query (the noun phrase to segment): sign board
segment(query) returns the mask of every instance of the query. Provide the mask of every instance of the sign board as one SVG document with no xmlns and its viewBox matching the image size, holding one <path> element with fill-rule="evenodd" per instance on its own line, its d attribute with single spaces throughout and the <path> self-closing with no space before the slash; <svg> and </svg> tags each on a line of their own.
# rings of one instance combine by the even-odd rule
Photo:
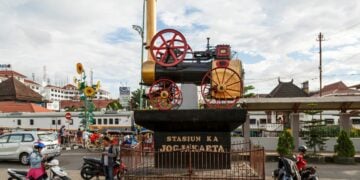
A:
<svg viewBox="0 0 360 180">
<path fill-rule="evenodd" d="M 230 155 L 231 144 L 229 132 L 154 132 L 155 144 L 155 167 L 162 168 L 184 168 L 188 167 L 190 160 L 193 168 L 202 169 L 229 169 L 231 164 Z"/>
<path fill-rule="evenodd" d="M 122 106 L 126 108 L 127 107 L 129 107 L 129 103 L 131 95 L 129 94 L 131 94 L 130 89 L 130 87 L 119 87 L 120 97 L 119 96 L 120 103 Z"/>
<path fill-rule="evenodd" d="M 59 101 L 54 101 L 51 103 L 47 103 L 46 105 L 47 109 L 57 111 L 61 110 L 60 109 L 60 105 Z"/>
<path fill-rule="evenodd" d="M 65 117 L 67 120 L 71 120 L 71 113 L 67 112 L 65 115 Z"/>
<path fill-rule="evenodd" d="M 0 64 L 0 68 L 2 68 L 6 69 L 11 68 L 11 65 L 9 64 Z"/>
</svg>

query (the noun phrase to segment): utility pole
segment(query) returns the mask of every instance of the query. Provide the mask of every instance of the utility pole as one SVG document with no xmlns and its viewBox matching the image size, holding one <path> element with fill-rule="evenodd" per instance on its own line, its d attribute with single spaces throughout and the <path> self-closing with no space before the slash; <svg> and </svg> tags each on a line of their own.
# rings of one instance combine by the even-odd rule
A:
<svg viewBox="0 0 360 180">
<path fill-rule="evenodd" d="M 322 94 L 322 41 L 324 41 L 323 34 L 320 32 L 317 39 L 315 40 L 319 41 L 319 74 L 320 86 L 319 95 L 321 98 Z"/>
</svg>

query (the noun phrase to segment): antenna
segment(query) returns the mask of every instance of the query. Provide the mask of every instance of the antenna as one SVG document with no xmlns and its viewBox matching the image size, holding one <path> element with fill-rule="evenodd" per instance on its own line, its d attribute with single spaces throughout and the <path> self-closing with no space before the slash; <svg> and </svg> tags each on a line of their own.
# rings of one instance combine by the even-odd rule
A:
<svg viewBox="0 0 360 180">
<path fill-rule="evenodd" d="M 93 71 L 91 67 L 90 72 L 90 84 L 93 85 Z"/>
<path fill-rule="evenodd" d="M 32 79 L 35 83 L 35 73 L 32 73 Z"/>
<path fill-rule="evenodd" d="M 46 70 L 46 66 L 43 66 L 43 82 L 44 82 L 48 81 L 49 83 L 49 81 L 47 77 Z"/>
</svg>

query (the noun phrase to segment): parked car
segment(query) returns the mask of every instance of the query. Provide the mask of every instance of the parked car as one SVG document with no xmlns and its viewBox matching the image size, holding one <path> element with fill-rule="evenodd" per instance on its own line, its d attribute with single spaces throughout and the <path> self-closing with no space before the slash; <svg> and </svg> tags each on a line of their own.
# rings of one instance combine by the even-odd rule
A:
<svg viewBox="0 0 360 180">
<path fill-rule="evenodd" d="M 16 132 L 4 134 L 0 136 L 0 160 L 19 160 L 22 164 L 27 165 L 28 163 L 28 157 L 33 150 L 33 146 L 34 142 L 38 142 L 39 141 L 45 144 L 47 146 L 43 149 L 42 154 L 50 157 L 54 157 L 59 156 L 61 152 L 61 148 L 57 139 L 53 132 L 41 131 L 19 131 L 21 132 Z"/>
</svg>

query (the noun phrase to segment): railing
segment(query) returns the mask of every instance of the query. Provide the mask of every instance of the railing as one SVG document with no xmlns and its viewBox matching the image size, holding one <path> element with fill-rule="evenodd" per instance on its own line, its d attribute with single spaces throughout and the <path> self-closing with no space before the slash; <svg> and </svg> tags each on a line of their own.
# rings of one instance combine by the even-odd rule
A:
<svg viewBox="0 0 360 180">
<path fill-rule="evenodd" d="M 188 149 L 181 151 L 162 152 L 158 151 L 145 151 L 140 148 L 133 149 L 131 148 L 121 148 L 121 159 L 127 167 L 127 171 L 125 175 L 125 179 L 265 179 L 265 161 L 264 148 L 253 146 L 249 143 L 243 143 L 241 144 L 232 144 L 233 147 L 231 151 L 218 152 L 206 152 L 192 149 Z"/>
</svg>

